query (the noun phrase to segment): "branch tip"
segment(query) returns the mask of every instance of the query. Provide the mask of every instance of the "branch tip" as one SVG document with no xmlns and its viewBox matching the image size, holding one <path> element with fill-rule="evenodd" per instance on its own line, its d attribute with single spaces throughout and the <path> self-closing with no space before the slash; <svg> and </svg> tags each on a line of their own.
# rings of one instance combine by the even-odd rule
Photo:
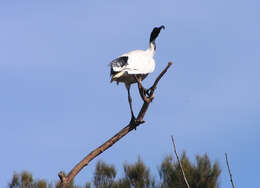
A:
<svg viewBox="0 0 260 188">
<path fill-rule="evenodd" d="M 229 176 L 230 174 L 230 181 L 232 185 L 233 188 L 235 188 L 234 182 L 233 182 L 231 170 L 229 164 L 227 152 L 225 152 L 226 163 L 228 168 Z"/>
<path fill-rule="evenodd" d="M 178 161 L 181 168 L 182 173 L 184 178 L 184 180 L 186 184 L 187 188 L 190 188 L 189 184 L 185 175 L 185 173 L 182 166 L 181 160 L 180 160 L 178 155 L 176 146 L 174 141 L 174 137 L 172 136 L 171 135 L 173 145 L 174 147 L 174 151 Z"/>
<path fill-rule="evenodd" d="M 58 175 L 60 179 L 61 183 L 64 183 L 66 179 L 66 176 L 64 172 L 60 171 L 58 174 Z"/>
</svg>

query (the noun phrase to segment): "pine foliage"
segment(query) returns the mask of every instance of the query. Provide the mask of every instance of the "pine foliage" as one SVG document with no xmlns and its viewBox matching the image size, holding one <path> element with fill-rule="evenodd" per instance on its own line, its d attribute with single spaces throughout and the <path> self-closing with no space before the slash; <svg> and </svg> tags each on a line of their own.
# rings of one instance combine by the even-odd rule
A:
<svg viewBox="0 0 260 188">
<path fill-rule="evenodd" d="M 196 158 L 196 163 L 192 164 L 187 157 L 186 153 L 184 152 L 183 152 L 180 159 L 187 179 L 191 188 L 216 188 L 218 185 L 218 178 L 219 176 L 221 171 L 217 162 L 216 162 L 212 165 L 207 154 L 206 154 L 202 156 L 197 155 Z M 179 163 L 177 161 L 173 161 L 172 157 L 171 156 L 167 156 L 163 161 L 161 164 L 159 171 L 160 177 L 162 181 L 161 186 L 163 188 L 185 188 L 187 187 L 184 180 Z"/>
<path fill-rule="evenodd" d="M 124 163 L 123 168 L 123 177 L 116 177 L 117 173 L 115 167 L 112 165 L 107 164 L 103 161 L 99 161 L 97 162 L 94 174 L 93 182 L 87 182 L 84 187 L 75 185 L 73 180 L 68 186 L 68 188 L 91 188 L 93 183 L 93 188 L 187 188 L 178 161 L 173 160 L 172 156 L 167 156 L 162 162 L 158 170 L 159 172 L 160 181 L 155 183 L 155 178 L 151 176 L 149 168 L 145 164 L 139 156 L 138 160 L 134 164 Z M 212 163 L 209 158 L 207 154 L 205 154 L 202 156 L 197 155 L 194 165 L 189 159 L 184 151 L 180 158 L 185 174 L 191 188 L 217 188 L 219 176 L 221 172 L 220 168 L 217 162 Z M 46 180 L 34 180 L 32 174 L 24 170 L 21 174 L 14 173 L 12 179 L 8 185 L 9 188 L 53 188 L 52 183 L 47 184 Z"/>
</svg>

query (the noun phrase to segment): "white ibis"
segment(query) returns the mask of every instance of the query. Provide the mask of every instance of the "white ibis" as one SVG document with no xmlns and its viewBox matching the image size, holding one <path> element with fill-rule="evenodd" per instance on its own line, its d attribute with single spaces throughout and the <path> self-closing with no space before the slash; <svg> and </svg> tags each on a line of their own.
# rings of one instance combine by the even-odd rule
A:
<svg viewBox="0 0 260 188">
<path fill-rule="evenodd" d="M 144 50 L 136 50 L 126 53 L 115 59 L 110 63 L 111 71 L 110 75 L 111 77 L 111 82 L 116 81 L 118 85 L 121 82 L 125 83 L 126 88 L 128 93 L 128 101 L 130 106 L 131 116 L 131 122 L 136 122 L 136 119 L 133 112 L 132 107 L 132 101 L 130 93 L 130 85 L 137 82 L 137 77 L 141 79 L 142 80 L 146 78 L 148 74 L 154 71 L 155 67 L 155 63 L 154 56 L 156 48 L 156 46 L 155 41 L 159 34 L 161 30 L 166 28 L 163 25 L 159 27 L 155 27 L 152 31 L 150 35 L 150 41 L 148 49 Z M 145 94 L 149 94 L 149 90 L 145 90 Z"/>
</svg>

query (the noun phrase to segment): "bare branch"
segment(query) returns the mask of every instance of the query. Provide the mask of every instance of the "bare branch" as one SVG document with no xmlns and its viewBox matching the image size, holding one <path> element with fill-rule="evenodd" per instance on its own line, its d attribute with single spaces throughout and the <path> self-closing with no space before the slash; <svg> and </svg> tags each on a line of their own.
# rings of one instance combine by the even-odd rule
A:
<svg viewBox="0 0 260 188">
<path fill-rule="evenodd" d="M 230 176 L 230 180 L 233 188 L 235 188 L 235 186 L 233 182 L 231 171 L 229 165 L 227 153 L 225 153 L 226 162 L 228 169 L 228 171 Z"/>
<path fill-rule="evenodd" d="M 137 121 L 134 125 L 130 123 L 115 135 L 100 146 L 94 150 L 86 156 L 77 164 L 75 166 L 69 173 L 68 175 L 63 174 L 65 173 L 60 172 L 59 175 L 60 181 L 58 187 L 61 188 L 65 188 L 84 167 L 88 165 L 90 161 L 91 161 L 103 152 L 109 148 L 127 134 L 134 129 L 144 122 L 143 118 L 144 118 L 145 115 L 150 103 L 152 100 L 155 89 L 159 81 L 162 77 L 167 71 L 168 69 L 172 64 L 170 61 L 167 66 L 160 74 L 155 81 L 152 87 L 151 93 L 151 97 L 149 97 L 147 101 L 144 101 L 144 102 L 141 109 L 138 114 Z"/>
<path fill-rule="evenodd" d="M 178 161 L 181 168 L 182 173 L 186 184 L 188 188 L 190 188 L 189 184 L 186 178 L 182 165 L 177 152 L 176 146 L 174 141 L 174 137 L 172 136 L 171 136 L 174 148 L 174 151 L 176 155 Z"/>
</svg>

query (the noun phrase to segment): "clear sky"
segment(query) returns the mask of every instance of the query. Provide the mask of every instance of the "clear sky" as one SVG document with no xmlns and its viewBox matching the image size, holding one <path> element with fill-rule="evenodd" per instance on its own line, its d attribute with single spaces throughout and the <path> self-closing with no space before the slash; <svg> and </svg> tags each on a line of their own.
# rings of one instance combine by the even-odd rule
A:
<svg viewBox="0 0 260 188">
<path fill-rule="evenodd" d="M 157 169 L 162 159 L 168 154 L 173 154 L 170 135 L 174 135 L 179 152 L 186 150 L 189 157 L 194 160 L 194 155 L 208 153 L 213 161 L 218 160 L 222 169 L 220 188 L 231 188 L 225 162 L 224 152 L 228 152 L 233 177 L 237 187 L 258 187 L 260 160 L 259 140 L 260 130 L 260 21 L 260 3 L 256 0 L 227 0 L 210 1 L 206 0 L 130 1 L 115 0 L 111 1 L 45 1 L 0 1 L 0 145 L 1 150 L 0 161 L 0 187 L 5 187 L 15 171 L 29 170 L 37 178 L 44 178 L 51 181 L 59 180 L 57 174 L 60 170 L 68 171 L 87 154 L 126 125 L 130 118 L 127 93 L 123 85 L 110 84 L 108 62 L 120 55 L 131 50 L 147 48 L 151 30 L 155 26 L 165 25 L 166 29 L 162 31 L 157 41 L 157 49 L 155 58 L 157 63 L 155 72 L 145 79 L 144 85 L 148 87 L 170 60 L 174 62 L 166 76 L 162 79 L 156 92 L 156 97 L 145 117 L 146 123 L 128 135 L 93 161 L 76 178 L 76 183 L 83 185 L 87 180 L 91 180 L 94 167 L 97 161 L 101 159 L 114 164 L 120 172 L 123 161 L 134 162 L 140 155 L 150 168 L 153 174 L 157 174 Z M 132 89 L 134 110 L 136 114 L 142 103 L 135 85 Z"/>
</svg>

